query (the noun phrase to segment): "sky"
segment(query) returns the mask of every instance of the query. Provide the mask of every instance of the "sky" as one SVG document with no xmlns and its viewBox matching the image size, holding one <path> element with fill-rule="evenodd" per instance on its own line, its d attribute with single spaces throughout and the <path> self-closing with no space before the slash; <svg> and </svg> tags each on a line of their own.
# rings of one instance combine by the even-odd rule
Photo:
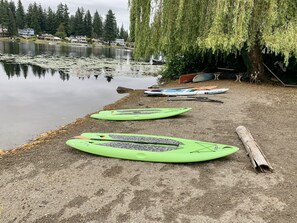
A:
<svg viewBox="0 0 297 223">
<path fill-rule="evenodd" d="M 92 16 L 93 16 L 96 10 L 97 10 L 104 20 L 107 13 L 110 8 L 115 15 L 117 22 L 118 27 L 124 25 L 124 29 L 127 30 L 129 29 L 129 17 L 128 0 L 85 0 L 83 1 L 73 0 L 22 0 L 21 1 L 26 11 L 29 4 L 35 2 L 41 5 L 43 9 L 47 9 L 49 6 L 53 10 L 57 11 L 57 7 L 60 3 L 65 4 L 68 6 L 70 14 L 75 14 L 78 7 L 82 7 L 86 10 L 89 10 Z M 17 6 L 18 0 L 13 0 Z"/>
</svg>

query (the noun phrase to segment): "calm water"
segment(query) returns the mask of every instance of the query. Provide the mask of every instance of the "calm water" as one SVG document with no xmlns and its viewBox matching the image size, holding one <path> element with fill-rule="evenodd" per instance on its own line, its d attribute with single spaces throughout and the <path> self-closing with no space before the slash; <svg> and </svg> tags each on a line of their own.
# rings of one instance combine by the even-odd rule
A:
<svg viewBox="0 0 297 223">
<path fill-rule="evenodd" d="M 104 57 L 118 59 L 122 58 L 126 58 L 125 50 L 117 48 L 113 48 L 95 47 L 88 46 L 88 47 L 77 45 L 47 44 L 35 44 L 31 42 L 18 42 L 0 41 L 0 53 L 5 54 L 9 54 L 28 55 L 32 56 L 41 55 L 68 56 L 81 57 L 91 57 L 89 56 Z"/>
<path fill-rule="evenodd" d="M 63 125 L 67 124 L 78 118 L 101 109 L 106 105 L 114 102 L 124 96 L 123 94 L 117 94 L 116 89 L 119 85 L 132 88 L 144 88 L 157 83 L 156 77 L 144 76 L 140 77 L 124 76 L 115 76 L 110 82 L 102 75 L 90 75 L 89 78 L 82 78 L 70 76 L 53 71 L 34 66 L 0 62 L 0 149 L 7 150 L 18 146 L 34 138 L 40 134 L 47 131 L 56 129 Z M 19 45 L 19 51 L 8 50 L 3 52 L 3 44 L 0 43 L 0 53 L 32 53 L 32 51 L 21 51 L 25 46 Z M 62 55 L 75 54 L 81 56 L 86 56 L 88 55 L 78 53 L 76 49 L 69 49 Z M 118 59 L 115 54 L 110 54 L 111 58 Z M 44 50 L 43 53 L 47 54 L 48 50 Z M 56 53 L 60 56 L 60 50 Z M 29 49 L 35 48 L 30 45 Z M 37 53 L 42 54 L 42 50 Z M 93 55 L 97 52 L 90 53 Z M 107 52 L 112 52 L 108 49 Z"/>
</svg>

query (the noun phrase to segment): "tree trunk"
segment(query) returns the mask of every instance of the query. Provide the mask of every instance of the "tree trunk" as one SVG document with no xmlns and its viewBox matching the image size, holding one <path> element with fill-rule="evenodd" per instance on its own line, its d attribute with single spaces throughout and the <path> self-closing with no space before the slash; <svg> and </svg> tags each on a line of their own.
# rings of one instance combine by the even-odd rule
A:
<svg viewBox="0 0 297 223">
<path fill-rule="evenodd" d="M 265 81 L 266 79 L 264 67 L 263 62 L 263 55 L 258 41 L 255 42 L 255 43 L 250 49 L 248 53 L 248 58 L 250 66 L 249 72 L 249 76 L 251 77 L 255 77 L 256 75 L 256 81 L 260 80 L 261 81 Z"/>
</svg>

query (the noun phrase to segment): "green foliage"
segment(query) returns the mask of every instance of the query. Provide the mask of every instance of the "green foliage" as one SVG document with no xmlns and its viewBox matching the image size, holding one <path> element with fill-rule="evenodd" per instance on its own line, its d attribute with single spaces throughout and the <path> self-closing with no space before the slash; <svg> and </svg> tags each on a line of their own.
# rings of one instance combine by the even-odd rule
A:
<svg viewBox="0 0 297 223">
<path fill-rule="evenodd" d="M 73 26 L 74 30 L 72 30 L 72 34 L 73 33 L 76 35 L 84 35 L 84 9 L 82 8 L 78 8 L 75 14 L 74 19 L 74 25 L 73 23 L 74 27 Z"/>
<path fill-rule="evenodd" d="M 56 31 L 57 30 L 56 25 L 55 13 L 53 12 L 51 8 L 48 8 L 47 13 L 46 26 L 44 27 L 46 27 L 44 31 L 45 31 L 50 34 L 54 34 Z"/>
<path fill-rule="evenodd" d="M 109 45 L 117 36 L 117 25 L 115 16 L 111 9 L 109 10 L 106 16 L 106 18 L 104 24 L 104 39 L 109 42 Z"/>
<path fill-rule="evenodd" d="M 9 23 L 9 15 L 8 13 L 9 9 L 9 5 L 7 1 L 1 1 L 0 4 L 0 24 L 2 27 L 3 28 L 7 28 L 7 27 Z"/>
<path fill-rule="evenodd" d="M 63 39 L 67 36 L 66 35 L 65 29 L 63 23 L 60 23 L 59 27 L 58 28 L 56 33 L 54 34 L 58 37 Z"/>
<path fill-rule="evenodd" d="M 125 39 L 123 40 L 127 41 L 128 37 L 129 36 L 127 31 L 125 31 L 123 26 L 122 24 L 120 31 L 119 32 L 119 36 L 117 36 L 121 39 Z"/>
<path fill-rule="evenodd" d="M 190 73 L 194 73 L 202 71 L 209 72 L 216 72 L 217 67 L 221 67 L 233 69 L 237 72 L 245 72 L 244 58 L 240 55 L 231 53 L 230 54 L 222 53 L 218 53 L 214 54 L 210 51 L 198 52 L 191 49 L 182 55 L 177 55 L 171 58 L 167 58 L 166 68 L 161 73 L 164 80 L 169 79 L 176 79 L 182 74 Z"/>
<path fill-rule="evenodd" d="M 103 26 L 102 19 L 97 10 L 96 11 L 94 14 L 93 25 L 93 29 L 94 37 L 99 38 L 99 37 L 103 37 Z"/>
<path fill-rule="evenodd" d="M 41 15 L 38 7 L 35 1 L 33 5 L 31 4 L 29 5 L 27 14 L 26 18 L 28 19 L 27 22 L 28 27 L 33 28 L 36 34 L 41 32 Z"/>
<path fill-rule="evenodd" d="M 29 4 L 27 10 L 24 10 L 21 0 L 18 0 L 16 8 L 14 1 L 0 0 L 0 24 L 1 28 L 8 29 L 8 34 L 11 36 L 17 35 L 17 29 L 30 28 L 34 29 L 35 34 L 47 33 L 55 35 L 56 34 L 62 38 L 69 35 L 79 35 L 86 36 L 89 38 L 93 37 L 100 38 L 104 36 L 106 40 L 111 41 L 118 37 L 126 39 L 128 38 L 128 32 L 123 29 L 123 26 L 120 30 L 117 26 L 116 18 L 113 12 L 109 9 L 105 22 L 107 25 L 103 25 L 102 19 L 96 10 L 93 18 L 91 15 L 89 10 L 86 11 L 82 8 L 78 8 L 74 15 L 69 16 L 68 5 L 60 3 L 57 7 L 56 11 L 52 10 L 49 6 L 47 10 L 43 9 L 41 5 L 35 2 Z M 63 26 L 63 31 L 57 31 L 61 29 L 61 23 Z"/>
<path fill-rule="evenodd" d="M 11 36 L 16 36 L 18 34 L 16 24 L 15 18 L 13 13 L 10 9 L 8 13 L 9 17 L 8 30 L 8 34 Z"/>
<path fill-rule="evenodd" d="M 57 10 L 54 17 L 55 23 L 55 29 L 57 29 L 61 23 L 63 23 L 66 35 L 69 31 L 69 14 L 67 5 L 65 4 L 60 3 L 57 7 Z"/>
<path fill-rule="evenodd" d="M 215 55 L 220 53 L 231 54 L 237 54 L 246 48 L 249 51 L 254 51 L 258 47 L 260 48 L 259 52 L 267 52 L 271 53 L 282 54 L 286 63 L 288 63 L 290 57 L 297 56 L 297 1 L 287 0 L 180 0 L 172 1 L 170 0 L 129 0 L 130 12 L 130 34 L 135 41 L 135 47 L 134 57 L 139 58 L 142 56 L 148 56 L 162 52 L 169 58 L 173 58 L 177 55 L 184 55 L 188 54 L 190 50 L 203 54 L 210 52 Z M 262 64 L 259 55 L 253 54 L 259 59 L 258 64 Z"/>
<path fill-rule="evenodd" d="M 90 38 L 92 35 L 92 28 L 93 30 L 92 23 L 92 17 L 89 10 L 87 10 L 84 18 L 84 34 L 88 37 Z"/>
</svg>

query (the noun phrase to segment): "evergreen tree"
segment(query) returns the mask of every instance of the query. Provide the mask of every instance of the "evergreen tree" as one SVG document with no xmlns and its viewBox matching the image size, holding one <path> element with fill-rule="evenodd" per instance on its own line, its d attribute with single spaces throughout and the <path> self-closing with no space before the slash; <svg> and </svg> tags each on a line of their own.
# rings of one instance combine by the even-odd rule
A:
<svg viewBox="0 0 297 223">
<path fill-rule="evenodd" d="M 63 39 L 67 36 L 66 35 L 65 29 L 63 23 L 60 23 L 59 27 L 58 28 L 56 33 L 54 34 L 57 36 Z"/>
<path fill-rule="evenodd" d="M 16 13 L 16 7 L 14 2 L 12 1 L 10 1 L 9 4 L 9 9 L 12 15 L 15 17 Z"/>
<path fill-rule="evenodd" d="M 18 2 L 16 12 L 16 24 L 18 28 L 23 29 L 25 26 L 25 13 L 24 8 L 22 4 L 21 0 L 18 0 Z"/>
<path fill-rule="evenodd" d="M 31 26 L 33 18 L 32 19 L 33 15 L 33 4 L 30 3 L 27 10 L 26 17 L 25 16 L 26 20 L 26 26 L 29 28 L 31 28 Z"/>
<path fill-rule="evenodd" d="M 34 29 L 36 35 L 37 34 L 41 32 L 41 23 L 40 25 L 41 18 L 40 20 L 41 16 L 40 13 L 39 8 L 41 8 L 41 6 L 37 6 L 37 4 L 38 3 L 34 2 L 33 7 L 32 7 L 30 28 Z"/>
<path fill-rule="evenodd" d="M 99 37 L 103 37 L 103 28 L 102 19 L 97 10 L 96 11 L 94 14 L 93 25 L 93 32 L 94 37 L 99 38 Z"/>
<path fill-rule="evenodd" d="M 124 39 L 126 42 L 128 38 L 128 32 L 124 30 L 124 28 L 122 24 L 119 34 L 119 38 L 122 39 Z"/>
<path fill-rule="evenodd" d="M 38 7 L 39 22 L 40 28 L 41 33 L 42 32 L 45 31 L 46 27 L 46 16 L 47 18 L 46 12 L 41 6 L 40 4 Z"/>
<path fill-rule="evenodd" d="M 17 35 L 17 28 L 24 28 L 26 27 L 34 29 L 35 34 L 46 32 L 52 34 L 57 34 L 62 37 L 70 34 L 79 35 L 85 35 L 88 37 L 104 37 L 109 43 L 117 37 L 127 39 L 127 33 L 122 26 L 121 31 L 117 26 L 115 15 L 110 9 L 108 12 L 103 26 L 102 18 L 96 10 L 93 19 L 88 9 L 85 13 L 84 8 L 78 8 L 74 16 L 69 16 L 68 8 L 66 4 L 65 5 L 61 3 L 57 6 L 57 12 L 53 11 L 50 7 L 46 10 L 36 3 L 30 3 L 25 13 L 25 11 L 21 0 L 17 0 L 17 8 L 15 5 L 14 1 L 0 0 L 0 25 L 4 28 L 8 28 L 9 35 Z"/>
<path fill-rule="evenodd" d="M 84 18 L 84 34 L 88 37 L 90 38 L 92 35 L 92 28 L 93 30 L 92 23 L 92 17 L 89 10 L 87 10 L 85 15 Z"/>
<path fill-rule="evenodd" d="M 73 15 L 71 15 L 69 19 L 69 30 L 68 34 L 71 35 L 75 35 L 75 25 L 76 27 L 75 20 L 75 16 Z"/>
<path fill-rule="evenodd" d="M 120 33 L 120 31 L 119 27 L 116 27 L 116 37 L 119 37 Z"/>
<path fill-rule="evenodd" d="M 11 1 L 9 4 L 7 0 L 1 0 L 0 3 L 0 23 L 2 30 L 5 29 L 7 29 L 7 34 L 11 36 L 13 36 L 17 35 L 17 30 L 15 14 L 16 16 L 16 10 L 15 3 Z"/>
<path fill-rule="evenodd" d="M 104 39 L 109 42 L 109 46 L 111 43 L 111 41 L 115 40 L 116 36 L 117 38 L 117 33 L 118 27 L 117 29 L 116 19 L 114 13 L 113 14 L 112 10 L 109 10 L 106 16 L 106 17 L 104 25 Z"/>
<path fill-rule="evenodd" d="M 8 19 L 9 17 L 8 24 L 8 35 L 11 36 L 16 36 L 18 34 L 17 29 L 15 17 L 15 14 L 12 13 L 14 12 L 10 9 L 8 9 Z"/>
<path fill-rule="evenodd" d="M 8 11 L 7 9 L 9 8 L 9 4 L 8 4 L 7 0 L 3 1 L 4 0 L 1 0 L 0 5 L 0 24 L 2 27 L 0 28 L 4 29 L 2 28 L 7 28 L 7 27 L 9 23 L 9 18 Z"/>
<path fill-rule="evenodd" d="M 78 8 L 75 14 L 74 21 L 74 34 L 77 35 L 84 35 L 84 9 L 82 8 Z"/>
<path fill-rule="evenodd" d="M 50 34 L 54 34 L 56 31 L 56 27 L 55 12 L 53 12 L 53 10 L 49 7 L 47 11 L 46 26 L 45 31 Z"/>
<path fill-rule="evenodd" d="M 64 26 L 66 35 L 70 34 L 69 33 L 69 10 L 67 5 L 65 3 L 64 7 L 63 20 L 63 22 Z"/>
<path fill-rule="evenodd" d="M 57 10 L 55 16 L 57 28 L 58 28 L 59 25 L 64 22 L 64 4 L 60 3 L 57 7 Z"/>
<path fill-rule="evenodd" d="M 56 27 L 60 26 L 60 25 L 62 22 L 66 33 L 66 35 L 69 31 L 69 15 L 68 8 L 66 4 L 65 5 L 61 3 L 57 6 L 57 10 L 55 16 L 56 23 Z"/>
</svg>

